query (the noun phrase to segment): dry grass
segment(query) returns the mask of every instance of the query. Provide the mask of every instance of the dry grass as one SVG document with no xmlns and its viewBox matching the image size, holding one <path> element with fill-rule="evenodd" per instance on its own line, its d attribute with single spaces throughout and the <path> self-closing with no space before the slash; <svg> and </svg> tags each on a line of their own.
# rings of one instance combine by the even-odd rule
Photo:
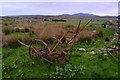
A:
<svg viewBox="0 0 120 80">
<path fill-rule="evenodd" d="M 2 36 L 4 35 L 0 29 L 0 47 L 2 47 Z"/>
<path fill-rule="evenodd" d="M 103 35 L 101 31 L 97 31 L 95 32 L 88 30 L 84 30 L 82 31 L 81 31 L 78 37 L 78 41 L 89 41 L 93 39 L 94 38 L 98 37 L 102 37 L 102 35 Z"/>
<path fill-rule="evenodd" d="M 8 34 L 10 35 L 7 35 L 3 36 L 3 47 L 9 46 L 13 47 L 17 47 L 21 44 L 18 43 L 18 39 L 19 40 L 25 43 L 29 43 L 31 40 L 30 36 L 28 34 L 20 35 Z"/>
<path fill-rule="evenodd" d="M 17 40 L 20 39 L 20 40 L 24 38 L 24 39 L 29 38 L 28 39 L 30 38 L 28 36 L 24 35 L 19 35 L 16 37 L 15 38 L 13 34 L 9 34 L 9 33 L 16 32 L 28 32 L 33 31 L 35 34 L 37 39 L 41 39 L 42 40 L 52 42 L 53 40 L 54 42 L 53 37 L 57 37 L 60 38 L 63 34 L 64 33 L 69 30 L 73 31 L 75 30 L 77 26 L 71 25 L 61 24 L 45 23 L 16 23 L 15 25 L 18 27 L 12 26 L 7 26 L 3 27 L 3 33 L 7 34 L 9 35 L 6 35 L 4 39 L 5 39 L 4 41 L 5 45 L 9 45 L 10 43 L 10 45 L 14 43 L 17 43 Z M 103 35 L 101 31 L 97 31 L 93 33 L 92 31 L 88 30 L 84 30 L 81 32 L 80 33 L 78 37 L 78 40 L 81 41 L 87 41 L 99 36 L 100 37 Z M 73 35 L 71 34 L 69 34 L 65 37 L 68 38 L 70 39 Z M 81 26 L 80 28 L 82 29 L 83 27 Z M 26 36 L 26 38 L 24 37 Z"/>
<path fill-rule="evenodd" d="M 14 28 L 9 26 L 6 26 L 2 27 L 2 30 L 5 35 L 9 34 L 14 32 Z"/>
<path fill-rule="evenodd" d="M 79 36 L 78 37 L 78 41 L 87 41 L 92 39 L 93 37 L 93 35 L 91 31 L 83 30 L 85 31 L 80 32 Z"/>
<path fill-rule="evenodd" d="M 64 30 L 62 26 L 57 25 L 53 24 L 55 25 L 52 24 L 48 25 L 43 24 L 45 25 L 41 25 L 38 27 L 34 27 L 35 29 L 34 28 L 35 32 L 35 33 L 37 37 L 37 39 L 40 39 L 46 41 L 52 42 L 53 41 L 53 37 L 57 37 L 60 38 L 63 34 L 63 32 L 64 34 L 66 30 Z M 38 25 L 37 24 L 37 26 L 38 26 Z"/>
<path fill-rule="evenodd" d="M 59 37 L 60 38 L 63 34 L 64 33 L 69 30 L 73 31 L 77 28 L 75 27 L 77 26 L 69 25 L 61 24 L 63 25 L 55 24 L 36 24 L 38 25 L 34 25 L 34 28 L 33 26 L 36 35 L 38 40 L 39 39 L 46 41 L 52 42 L 53 41 L 52 37 Z M 94 32 L 90 30 L 85 30 L 87 29 L 83 30 L 82 33 L 81 31 L 78 37 L 78 41 L 89 41 L 93 39 L 94 38 L 98 37 L 102 37 L 102 35 L 103 35 L 101 31 L 98 31 Z M 68 38 L 70 39 L 73 35 L 71 34 L 69 34 L 65 37 Z M 81 29 L 83 29 L 82 25 L 80 28 Z"/>
</svg>

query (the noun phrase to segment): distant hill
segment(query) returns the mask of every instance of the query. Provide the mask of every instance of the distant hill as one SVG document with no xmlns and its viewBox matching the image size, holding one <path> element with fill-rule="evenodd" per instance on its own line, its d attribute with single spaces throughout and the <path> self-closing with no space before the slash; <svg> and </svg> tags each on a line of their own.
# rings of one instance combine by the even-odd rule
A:
<svg viewBox="0 0 120 80">
<path fill-rule="evenodd" d="M 89 16 L 87 17 L 99 16 L 97 15 L 86 13 L 76 13 L 71 15 L 69 14 L 62 14 L 62 16 L 87 16 L 85 17 Z"/>
<path fill-rule="evenodd" d="M 118 16 L 104 16 L 96 15 L 88 13 L 77 13 L 73 14 L 68 14 L 56 15 L 14 15 L 11 17 L 17 17 L 15 16 L 20 17 L 30 17 L 28 18 L 37 17 L 48 17 L 61 16 L 72 16 L 85 17 L 97 17 L 110 18 L 116 18 Z"/>
<path fill-rule="evenodd" d="M 98 17 L 111 18 L 116 18 L 116 16 L 103 16 L 97 15 L 86 13 L 77 13 L 73 14 L 63 14 L 60 16 L 73 16 L 86 17 Z"/>
</svg>

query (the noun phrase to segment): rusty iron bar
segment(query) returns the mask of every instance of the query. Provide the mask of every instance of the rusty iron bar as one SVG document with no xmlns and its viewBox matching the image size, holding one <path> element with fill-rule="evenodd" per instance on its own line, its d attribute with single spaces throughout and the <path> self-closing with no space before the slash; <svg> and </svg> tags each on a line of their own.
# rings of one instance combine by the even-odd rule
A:
<svg viewBox="0 0 120 80">
<path fill-rule="evenodd" d="M 115 46 L 116 49 L 118 44 L 118 43 L 120 39 L 120 33 L 118 33 L 118 38 L 117 42 Z"/>
<path fill-rule="evenodd" d="M 72 43 L 70 47 L 70 52 L 76 40 L 76 38 L 79 33 L 80 26 L 81 22 L 81 20 L 80 20 L 77 28 L 74 35 Z"/>
<path fill-rule="evenodd" d="M 80 20 L 77 28 L 75 34 L 73 38 L 73 41 L 71 45 L 70 50 L 71 50 L 74 44 L 79 33 L 80 32 L 93 20 L 91 18 L 90 22 L 89 20 L 87 24 L 86 22 L 86 26 L 85 24 L 81 30 L 80 27 L 81 20 Z"/>
<path fill-rule="evenodd" d="M 35 46 L 31 46 L 31 47 L 34 52 L 38 52 L 38 50 Z M 18 41 L 19 43 L 27 47 L 28 49 L 29 47 L 30 46 L 25 44 L 19 40 Z M 29 51 L 29 56 L 31 56 L 30 53 Z"/>
<path fill-rule="evenodd" d="M 57 37 L 53 37 L 53 39 L 57 40 L 59 43 L 59 40 L 61 45 L 62 44 L 63 46 L 62 40 L 61 42 Z"/>
<path fill-rule="evenodd" d="M 79 33 L 80 32 L 92 21 L 92 20 L 93 19 L 89 20 L 87 24 L 82 27 L 84 28 L 81 29 L 79 28 L 81 20 L 79 23 L 78 27 L 76 31 L 76 33 L 74 37 L 73 44 L 71 45 L 71 49 L 72 48 L 74 44 Z"/>
<path fill-rule="evenodd" d="M 57 44 L 53 47 L 52 52 L 54 51 L 61 42 L 62 39 L 69 33 L 74 33 L 71 31 L 67 31 L 67 32 L 63 34 L 61 38 L 59 39 L 58 40 Z"/>
<path fill-rule="evenodd" d="M 28 47 L 30 46 L 25 44 L 19 40 L 18 41 L 19 43 L 27 47 Z"/>
<path fill-rule="evenodd" d="M 79 22 L 78 27 L 74 36 L 73 39 L 72 43 L 70 47 L 70 52 L 71 52 L 74 45 L 76 41 L 76 37 L 77 38 L 79 33 L 92 21 L 92 19 L 91 19 L 85 24 L 87 25 L 84 25 L 82 29 L 78 28 L 80 27 L 81 19 Z M 70 60 L 72 53 L 70 53 L 69 60 Z"/>
<path fill-rule="evenodd" d="M 65 36 L 67 33 L 63 34 L 62 36 L 55 46 L 53 47 L 52 52 L 55 50 L 61 41 Z"/>
</svg>

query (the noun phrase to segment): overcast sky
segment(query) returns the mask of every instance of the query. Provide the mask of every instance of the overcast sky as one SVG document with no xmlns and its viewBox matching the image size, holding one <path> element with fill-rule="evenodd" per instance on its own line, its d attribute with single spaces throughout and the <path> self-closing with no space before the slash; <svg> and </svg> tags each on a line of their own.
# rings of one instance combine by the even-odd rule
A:
<svg viewBox="0 0 120 80">
<path fill-rule="evenodd" d="M 3 2 L 5 3 L 1 3 L 2 7 L 2 13 L 0 13 L 0 15 L 54 15 L 67 14 L 82 13 L 89 13 L 103 16 L 108 15 L 113 16 L 118 15 L 118 2 Z"/>
</svg>

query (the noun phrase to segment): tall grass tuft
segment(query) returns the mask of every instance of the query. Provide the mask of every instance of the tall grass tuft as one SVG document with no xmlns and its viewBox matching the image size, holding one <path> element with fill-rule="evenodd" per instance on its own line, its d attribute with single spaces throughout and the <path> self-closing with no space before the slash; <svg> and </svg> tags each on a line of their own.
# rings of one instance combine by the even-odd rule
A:
<svg viewBox="0 0 120 80">
<path fill-rule="evenodd" d="M 78 37 L 78 41 L 82 41 L 82 42 L 86 41 L 90 41 L 94 38 L 101 37 L 103 37 L 103 33 L 104 32 L 100 31 L 95 30 L 97 31 L 95 32 L 88 30 L 84 30 L 81 32 L 80 33 Z"/>
<path fill-rule="evenodd" d="M 78 36 L 78 41 L 82 41 L 82 42 L 86 41 L 90 41 L 93 37 L 93 35 L 91 31 L 83 30 L 85 31 L 80 32 L 80 34 Z"/>
<path fill-rule="evenodd" d="M 40 27 L 35 29 L 35 33 L 37 37 L 37 39 L 40 39 L 45 41 L 49 41 L 51 44 L 53 41 L 53 37 L 55 37 L 60 38 L 65 32 L 65 30 L 63 29 L 64 28 L 58 25 L 54 25 L 50 24 L 52 25 L 48 25 L 40 26 Z"/>
<path fill-rule="evenodd" d="M 8 27 L 2 27 L 2 30 L 5 35 L 9 34 L 14 32 L 14 31 L 13 27 L 6 26 Z"/>
<path fill-rule="evenodd" d="M 29 35 L 27 34 L 21 35 L 9 34 L 10 35 L 5 35 L 3 38 L 3 42 L 2 46 L 5 47 L 9 46 L 12 47 L 17 47 L 21 45 L 18 43 L 18 39 L 19 40 L 25 43 L 26 44 L 30 43 L 31 39 Z"/>
</svg>

